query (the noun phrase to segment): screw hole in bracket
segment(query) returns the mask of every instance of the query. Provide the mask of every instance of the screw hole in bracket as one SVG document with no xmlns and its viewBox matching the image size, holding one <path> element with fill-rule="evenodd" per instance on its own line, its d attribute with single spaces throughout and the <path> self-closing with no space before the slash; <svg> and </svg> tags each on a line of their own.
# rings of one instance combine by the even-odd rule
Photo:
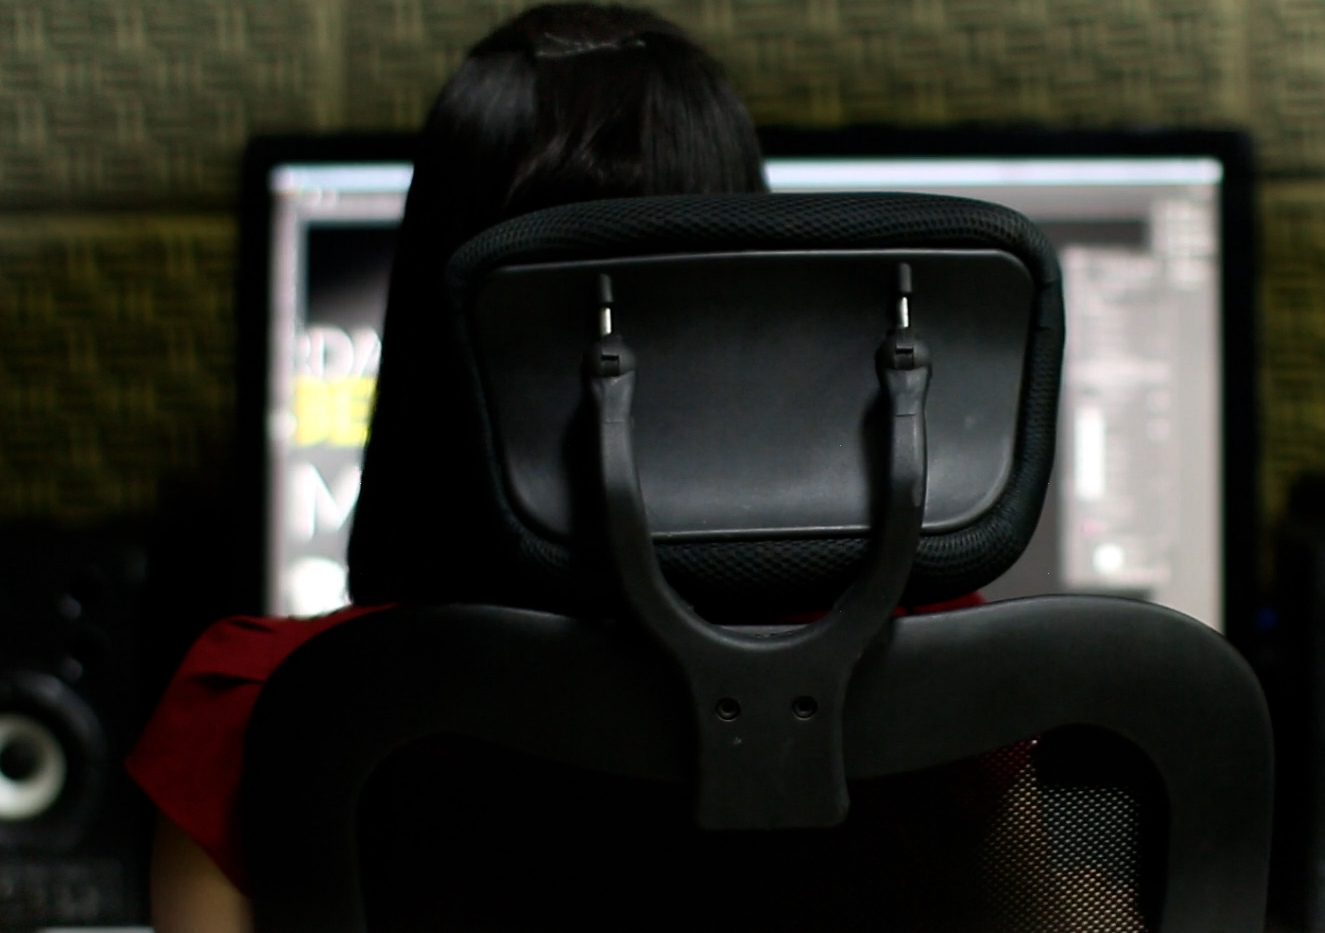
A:
<svg viewBox="0 0 1325 933">
<path fill-rule="evenodd" d="M 724 697 L 718 701 L 715 707 L 715 712 L 719 719 L 726 721 L 731 721 L 736 719 L 740 715 L 741 709 L 740 705 L 734 698 Z"/>
<path fill-rule="evenodd" d="M 804 720 L 812 718 L 818 711 L 818 705 L 816 700 L 810 695 L 796 697 L 792 703 L 792 710 L 794 715 L 798 718 Z"/>
</svg>

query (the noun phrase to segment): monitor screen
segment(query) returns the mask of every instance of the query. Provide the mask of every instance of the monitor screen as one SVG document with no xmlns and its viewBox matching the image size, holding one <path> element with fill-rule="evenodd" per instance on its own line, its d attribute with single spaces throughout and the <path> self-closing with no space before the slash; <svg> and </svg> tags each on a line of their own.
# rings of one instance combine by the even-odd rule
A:
<svg viewBox="0 0 1325 933">
<path fill-rule="evenodd" d="M 769 156 L 765 169 L 773 192 L 913 191 L 964 196 L 1006 204 L 1038 222 L 1058 251 L 1063 272 L 1068 336 L 1062 388 L 1058 458 L 1042 517 L 1032 542 L 1018 563 L 983 592 L 991 599 L 1059 592 L 1116 594 L 1154 600 L 1223 630 L 1228 609 L 1226 579 L 1229 485 L 1225 358 L 1227 162 L 1216 153 L 1061 152 L 1006 154 L 963 152 L 948 139 L 941 155 L 814 152 L 814 134 L 799 134 L 791 153 Z M 309 161 L 273 163 L 266 175 L 270 225 L 267 400 L 265 612 L 307 616 L 346 602 L 344 552 L 358 487 L 361 449 L 370 415 L 393 242 L 412 171 L 407 161 Z M 912 313 L 923 315 L 923 296 L 917 296 Z"/>
<path fill-rule="evenodd" d="M 359 490 L 361 456 L 373 402 L 392 255 L 412 171 L 410 163 L 367 163 L 351 164 L 286 164 L 273 167 L 268 179 L 271 202 L 268 401 L 266 613 L 302 616 L 324 612 L 347 603 L 345 555 L 350 523 Z"/>
</svg>

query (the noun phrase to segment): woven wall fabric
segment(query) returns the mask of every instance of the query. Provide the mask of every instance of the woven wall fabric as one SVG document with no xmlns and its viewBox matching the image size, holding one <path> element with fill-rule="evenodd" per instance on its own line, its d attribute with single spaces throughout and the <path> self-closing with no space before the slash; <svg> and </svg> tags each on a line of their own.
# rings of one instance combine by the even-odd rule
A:
<svg viewBox="0 0 1325 933">
<path fill-rule="evenodd" d="M 998 4 L 965 0 L 664 0 L 650 5 L 691 29 L 722 60 L 761 122 L 828 124 L 846 121 L 941 122 L 968 120 L 1090 124 L 1179 122 L 1185 124 L 1242 122 L 1247 116 L 1247 12 L 1241 3 L 1098 3 L 1025 0 Z M 371 92 L 347 106 L 347 119 L 377 123 L 423 105 L 434 84 L 452 68 L 467 46 L 511 7 L 506 3 L 425 4 L 419 0 L 379 0 L 351 7 L 348 67 Z M 371 107 L 372 94 L 387 94 L 389 106 Z"/>
<path fill-rule="evenodd" d="M 1282 513 L 1290 483 L 1300 472 L 1325 472 L 1325 181 L 1265 183 L 1262 188 L 1261 313 L 1260 329 L 1262 469 L 1263 511 L 1269 517 Z"/>
<path fill-rule="evenodd" d="M 233 416 L 233 312 L 234 224 L 228 216 L 81 215 L 0 218 L 0 473 L 0 515 L 92 520 L 110 515 L 151 513 L 171 476 L 224 469 Z"/>
<path fill-rule="evenodd" d="M 1281 176 L 1325 173 L 1325 43 L 1325 4 L 1301 0 L 1254 0 L 1248 28 L 1248 86 L 1251 108 L 1248 124 L 1255 131 L 1263 170 Z"/>
<path fill-rule="evenodd" d="M 237 156 L 249 134 L 275 131 L 416 127 L 436 89 L 476 39 L 524 4 L 513 0 L 0 0 L 0 207 L 230 207 Z M 861 120 L 931 124 L 968 121 L 1104 126 L 1121 124 L 1256 125 L 1272 168 L 1325 165 L 1325 69 L 1311 52 L 1325 22 L 1315 5 L 1276 0 L 1008 0 L 662 0 L 652 6 L 688 27 L 721 58 L 760 122 L 828 124 Z"/>
<path fill-rule="evenodd" d="M 342 123 L 343 55 L 337 3 L 243 0 L 5 0 L 0 3 L 0 207 L 43 208 L 232 207 L 240 152 L 250 133 L 334 129 Z"/>
</svg>

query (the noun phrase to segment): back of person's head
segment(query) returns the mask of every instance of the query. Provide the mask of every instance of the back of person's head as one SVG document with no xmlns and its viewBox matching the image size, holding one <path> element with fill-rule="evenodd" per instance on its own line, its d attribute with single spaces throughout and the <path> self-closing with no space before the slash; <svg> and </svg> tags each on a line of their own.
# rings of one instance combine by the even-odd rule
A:
<svg viewBox="0 0 1325 933">
<path fill-rule="evenodd" d="M 592 199 L 649 195 L 758 192 L 766 190 L 757 138 L 749 115 L 714 60 L 674 25 L 649 12 L 616 6 L 557 4 L 531 8 L 478 43 L 440 93 L 424 128 L 397 248 L 387 309 L 377 404 L 365 455 L 364 482 L 350 543 L 350 589 L 357 603 L 431 599 L 484 599 L 496 551 L 469 530 L 482 524 L 467 509 L 481 463 L 456 448 L 473 429 L 444 400 L 456 397 L 460 371 L 443 288 L 445 262 L 464 241 L 499 221 L 545 207 Z"/>
<path fill-rule="evenodd" d="M 493 166 L 475 163 L 475 170 L 488 173 L 486 196 L 502 202 L 498 212 L 505 217 L 542 207 L 595 198 L 674 193 L 707 193 L 761 190 L 763 182 L 757 141 L 746 111 L 712 59 L 673 25 L 646 11 L 579 4 L 533 8 L 479 43 L 439 99 L 432 123 L 452 122 L 454 145 L 462 145 L 481 161 L 502 150 L 510 162 Z"/>
</svg>

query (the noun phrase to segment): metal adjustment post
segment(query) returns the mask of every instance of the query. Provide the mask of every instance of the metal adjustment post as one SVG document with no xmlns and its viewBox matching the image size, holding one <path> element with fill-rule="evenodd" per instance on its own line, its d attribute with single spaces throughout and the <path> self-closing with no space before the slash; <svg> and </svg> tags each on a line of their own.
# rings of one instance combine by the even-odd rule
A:
<svg viewBox="0 0 1325 933">
<path fill-rule="evenodd" d="M 922 521 L 926 478 L 924 404 L 929 378 L 928 353 L 911 334 L 909 310 L 910 269 L 904 265 L 898 283 L 905 286 L 899 307 L 907 310 L 876 355 L 876 367 L 892 413 L 889 473 L 876 479 L 885 488 L 883 518 L 875 529 L 873 545 L 857 579 L 822 620 L 784 634 L 760 635 L 708 624 L 678 597 L 661 574 L 640 492 L 632 440 L 631 408 L 635 383 L 635 360 L 620 335 L 603 326 L 586 359 L 586 376 L 597 420 L 607 542 L 620 588 L 633 615 L 673 656 L 688 680 L 697 727 L 697 821 L 708 829 L 762 829 L 833 826 L 844 820 L 849 806 L 842 743 L 842 713 L 848 684 L 860 655 L 888 626 L 909 574 Z M 611 279 L 600 277 L 600 296 L 611 297 Z"/>
<path fill-rule="evenodd" d="M 612 314 L 613 296 L 612 281 L 610 275 L 603 273 L 598 276 L 599 294 L 599 337 L 606 337 L 612 333 Z"/>
<path fill-rule="evenodd" d="M 910 314 L 909 301 L 912 289 L 911 267 L 909 263 L 900 263 L 898 269 L 898 289 L 899 295 L 897 315 L 897 328 L 905 330 L 910 328 Z"/>
</svg>

